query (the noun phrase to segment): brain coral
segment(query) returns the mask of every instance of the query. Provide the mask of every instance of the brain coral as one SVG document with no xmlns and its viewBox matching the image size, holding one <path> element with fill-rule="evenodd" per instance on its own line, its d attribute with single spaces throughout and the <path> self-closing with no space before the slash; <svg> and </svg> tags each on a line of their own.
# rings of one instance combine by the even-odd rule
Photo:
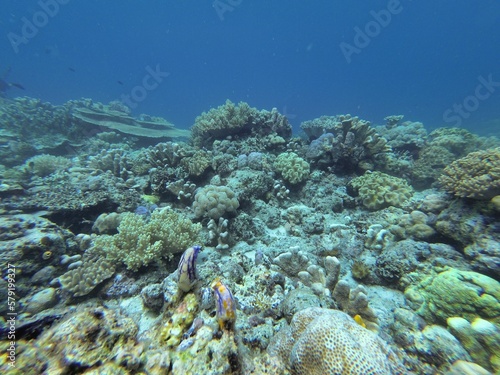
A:
<svg viewBox="0 0 500 375">
<path fill-rule="evenodd" d="M 490 199 L 500 194 L 500 147 L 470 153 L 466 156 L 453 162 L 444 169 L 442 175 L 439 179 L 441 186 L 447 191 L 459 197 L 463 197 L 479 199 Z"/>
<path fill-rule="evenodd" d="M 327 374 L 348 375 L 404 374 L 403 369 L 395 354 L 383 340 L 374 333 L 364 328 L 353 320 L 350 316 L 342 311 L 313 307 L 302 310 L 295 314 L 289 327 L 281 330 L 270 347 L 270 354 L 282 360 L 293 375 L 323 375 Z"/>
<path fill-rule="evenodd" d="M 239 203 L 234 192 L 228 186 L 222 186 L 208 185 L 198 190 L 195 196 L 195 200 L 193 203 L 193 209 L 196 216 L 200 217 L 204 216 L 212 219 L 217 220 L 226 213 L 233 212 L 239 207 Z"/>
<path fill-rule="evenodd" d="M 413 190 L 404 179 L 395 177 L 379 172 L 368 172 L 363 175 L 355 178 L 350 182 L 350 186 L 357 192 L 362 201 L 363 205 L 369 209 L 376 210 L 390 206 L 400 207 L 413 195 Z"/>
<path fill-rule="evenodd" d="M 292 152 L 287 152 L 279 154 L 276 159 L 274 165 L 275 170 L 281 174 L 283 178 L 293 184 L 299 183 L 303 181 L 308 177 L 310 170 L 310 165 L 305 160 L 301 158 L 296 154 Z"/>
</svg>

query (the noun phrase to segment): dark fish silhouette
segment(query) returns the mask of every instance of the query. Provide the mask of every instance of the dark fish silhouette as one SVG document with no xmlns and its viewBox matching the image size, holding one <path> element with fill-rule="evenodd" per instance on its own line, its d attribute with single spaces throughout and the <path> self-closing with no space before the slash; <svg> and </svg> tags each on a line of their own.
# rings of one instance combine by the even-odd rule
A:
<svg viewBox="0 0 500 375">
<path fill-rule="evenodd" d="M 5 79 L 5 78 L 8 74 L 10 71 L 10 66 L 6 71 L 3 76 L 3 78 L 0 78 L 0 95 L 2 95 L 9 89 L 13 87 L 23 90 L 25 90 L 24 86 L 18 83 L 8 82 Z"/>
</svg>

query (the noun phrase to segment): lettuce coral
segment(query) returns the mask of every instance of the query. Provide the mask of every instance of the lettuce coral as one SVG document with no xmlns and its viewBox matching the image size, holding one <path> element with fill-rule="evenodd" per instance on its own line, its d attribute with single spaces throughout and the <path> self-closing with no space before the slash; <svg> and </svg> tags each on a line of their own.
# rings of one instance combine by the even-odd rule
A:
<svg viewBox="0 0 500 375">
<path fill-rule="evenodd" d="M 378 210 L 389 206 L 400 207 L 413 195 L 413 188 L 403 179 L 395 177 L 379 172 L 368 172 L 363 175 L 355 178 L 350 182 L 350 186 L 356 191 L 365 207 L 372 210 Z"/>
<path fill-rule="evenodd" d="M 124 213 L 118 229 L 118 234 L 112 236 L 106 235 L 98 236 L 95 240 L 95 247 L 103 252 L 109 261 L 122 261 L 130 269 L 135 271 L 140 267 L 163 258 L 170 259 L 173 254 L 182 252 L 198 240 L 198 236 L 201 229 L 201 224 L 194 224 L 187 218 L 167 207 L 152 212 L 150 219 L 131 213 Z"/>
<path fill-rule="evenodd" d="M 500 147 L 470 153 L 466 156 L 453 162 L 444 169 L 439 181 L 443 189 L 459 197 L 481 199 L 490 199 L 500 194 Z"/>
</svg>

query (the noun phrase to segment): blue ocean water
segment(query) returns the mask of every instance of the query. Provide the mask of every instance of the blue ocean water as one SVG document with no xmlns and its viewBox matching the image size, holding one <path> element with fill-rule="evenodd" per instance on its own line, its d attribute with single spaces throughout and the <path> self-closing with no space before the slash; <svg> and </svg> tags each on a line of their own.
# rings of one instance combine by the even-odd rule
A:
<svg viewBox="0 0 500 375">
<path fill-rule="evenodd" d="M 380 124 L 386 115 L 404 114 L 406 119 L 425 122 L 426 127 L 460 126 L 487 133 L 495 131 L 495 123 L 500 116 L 500 2 L 491 0 L 477 1 L 430 1 L 390 0 L 365 2 L 212 0 L 204 1 L 60 0 L 3 0 L 0 18 L 0 70 L 11 68 L 6 80 L 24 85 L 25 91 L 14 88 L 8 92 L 9 96 L 25 95 L 58 104 L 85 96 L 105 103 L 132 95 L 134 114 L 146 113 L 165 117 L 180 127 L 190 127 L 197 115 L 230 99 L 234 102 L 244 101 L 260 109 L 276 108 L 289 117 L 296 130 L 302 121 L 325 115 L 350 113 Z"/>
</svg>

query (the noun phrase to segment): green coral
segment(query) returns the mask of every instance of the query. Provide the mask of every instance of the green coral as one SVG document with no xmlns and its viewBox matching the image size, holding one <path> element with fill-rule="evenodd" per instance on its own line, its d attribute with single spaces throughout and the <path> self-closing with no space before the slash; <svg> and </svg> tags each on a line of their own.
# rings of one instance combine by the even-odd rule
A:
<svg viewBox="0 0 500 375">
<path fill-rule="evenodd" d="M 500 326 L 500 283 L 489 277 L 476 272 L 453 269 L 448 269 L 436 275 L 432 275 L 425 278 L 420 282 L 409 287 L 405 290 L 405 295 L 410 303 L 425 320 L 430 323 L 437 322 L 445 323 L 448 318 L 458 316 L 462 317 L 471 322 L 478 317 L 489 321 L 497 326 Z"/>
<path fill-rule="evenodd" d="M 107 259 L 113 261 L 122 261 L 130 269 L 135 271 L 140 267 L 163 258 L 170 259 L 173 254 L 182 252 L 198 240 L 201 224 L 194 224 L 187 218 L 170 208 L 170 207 L 154 210 L 149 220 L 142 216 L 131 213 L 124 213 L 118 229 L 118 234 L 111 236 L 106 235 L 98 236 L 95 240 L 95 247 L 103 251 Z"/>
<path fill-rule="evenodd" d="M 368 172 L 363 175 L 352 180 L 350 184 L 358 194 L 364 206 L 369 209 L 376 210 L 391 206 L 398 207 L 402 207 L 409 198 L 411 198 L 413 191 L 412 187 L 403 179 L 395 177 L 379 172 Z"/>
<path fill-rule="evenodd" d="M 310 165 L 303 159 L 296 154 L 292 152 L 287 152 L 279 154 L 274 163 L 274 167 L 276 171 L 280 173 L 284 179 L 292 184 L 296 184 L 301 182 L 305 180 L 309 176 L 310 170 Z"/>
</svg>

